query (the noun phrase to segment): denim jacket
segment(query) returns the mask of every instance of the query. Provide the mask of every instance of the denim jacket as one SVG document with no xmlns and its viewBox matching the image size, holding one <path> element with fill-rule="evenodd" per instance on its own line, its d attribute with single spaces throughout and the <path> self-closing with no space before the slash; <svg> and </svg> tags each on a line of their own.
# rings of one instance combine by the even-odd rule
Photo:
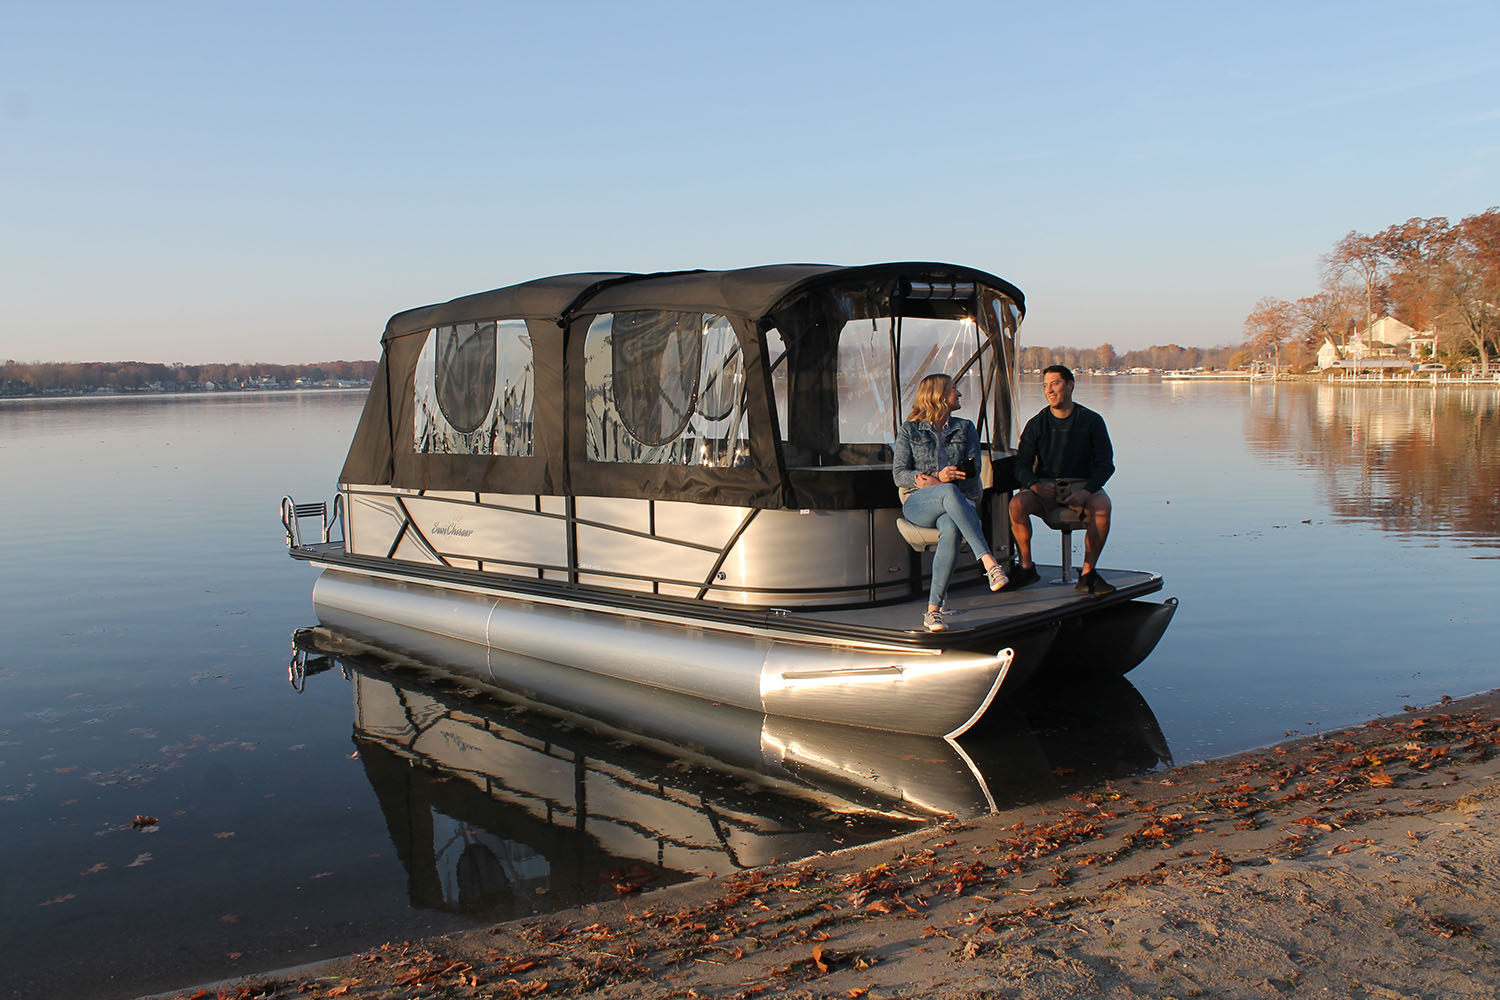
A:
<svg viewBox="0 0 1500 1000">
<path fill-rule="evenodd" d="M 907 421 L 900 426 L 894 448 L 893 465 L 893 478 L 904 499 L 916 488 L 915 479 L 919 472 L 934 475 L 942 468 L 949 465 L 959 465 L 966 459 L 979 460 L 979 442 L 976 426 L 967 419 L 949 416 L 938 442 L 939 432 L 928 421 Z M 978 474 L 953 482 L 976 505 L 984 491 Z"/>
</svg>

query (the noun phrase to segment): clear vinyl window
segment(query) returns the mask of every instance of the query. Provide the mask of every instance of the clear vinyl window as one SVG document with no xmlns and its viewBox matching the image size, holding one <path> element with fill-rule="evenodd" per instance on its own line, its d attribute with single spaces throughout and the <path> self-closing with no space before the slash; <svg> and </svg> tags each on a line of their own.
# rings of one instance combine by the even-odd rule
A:
<svg viewBox="0 0 1500 1000">
<path fill-rule="evenodd" d="M 859 318 L 846 322 L 839 336 L 837 374 L 839 439 L 844 445 L 894 444 L 896 423 L 906 420 L 921 379 L 930 374 L 957 375 L 981 347 L 978 327 L 971 318 L 938 318 L 904 317 L 897 322 L 888 317 Z M 980 365 L 976 363 L 959 377 L 958 386 L 963 399 L 958 414 L 979 425 L 981 401 Z M 899 375 L 896 399 L 892 399 L 892 345 L 899 344 Z"/>
<path fill-rule="evenodd" d="M 989 324 L 987 332 L 999 342 L 999 356 L 993 360 L 1002 384 L 1010 385 L 1018 375 L 1017 336 L 1022 314 L 1014 302 L 1005 296 L 991 292 L 988 296 L 988 308 L 981 316 L 981 322 Z M 991 437 L 1003 448 L 1011 448 L 1016 438 L 1016 415 L 1012 409 L 1013 401 L 1010 393 L 1000 392 L 994 396 L 995 425 L 991 430 Z"/>
<path fill-rule="evenodd" d="M 750 463 L 743 355 L 736 335 L 727 317 L 689 312 L 639 310 L 598 316 L 589 325 L 584 348 L 585 386 L 585 453 L 590 461 L 697 466 L 730 466 Z"/>
<path fill-rule="evenodd" d="M 786 345 L 778 328 L 772 328 L 765 333 L 766 357 L 771 370 L 773 397 L 777 415 L 781 439 L 786 442 L 789 438 L 788 383 L 789 368 Z"/>
<path fill-rule="evenodd" d="M 534 364 L 530 336 L 523 320 L 501 320 L 437 327 L 430 331 L 417 362 L 414 377 L 414 451 L 426 454 L 532 456 L 534 446 Z"/>
</svg>

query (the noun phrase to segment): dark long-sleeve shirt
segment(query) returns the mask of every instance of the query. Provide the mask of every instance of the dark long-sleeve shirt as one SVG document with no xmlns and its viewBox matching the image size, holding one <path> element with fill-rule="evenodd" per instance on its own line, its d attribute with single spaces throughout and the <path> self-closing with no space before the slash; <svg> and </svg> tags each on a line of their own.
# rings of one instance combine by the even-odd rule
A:
<svg viewBox="0 0 1500 1000">
<path fill-rule="evenodd" d="M 1073 478 L 1086 480 L 1084 488 L 1091 492 L 1099 491 L 1114 472 L 1112 446 L 1103 417 L 1076 402 L 1068 418 L 1056 418 L 1047 406 L 1029 420 L 1022 432 L 1014 465 L 1015 478 L 1026 488 L 1042 479 Z"/>
</svg>

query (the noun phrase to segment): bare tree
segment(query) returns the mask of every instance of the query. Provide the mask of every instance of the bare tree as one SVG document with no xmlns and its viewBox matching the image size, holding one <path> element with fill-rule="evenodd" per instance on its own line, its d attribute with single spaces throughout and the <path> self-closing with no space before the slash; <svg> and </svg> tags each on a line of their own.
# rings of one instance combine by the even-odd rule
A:
<svg viewBox="0 0 1500 1000">
<path fill-rule="evenodd" d="M 1385 277 L 1388 269 L 1388 260 L 1381 241 L 1378 237 L 1351 231 L 1340 240 L 1323 260 L 1325 280 L 1331 284 L 1354 279 L 1364 291 L 1365 317 L 1364 331 L 1367 338 L 1374 321 L 1374 314 L 1377 295 L 1383 298 Z"/>
<path fill-rule="evenodd" d="M 1283 299 L 1272 297 L 1264 297 L 1256 302 L 1254 308 L 1244 321 L 1244 329 L 1248 342 L 1257 350 L 1270 355 L 1274 365 L 1279 366 L 1282 345 L 1291 341 L 1297 327 L 1297 314 L 1295 306 Z"/>
<path fill-rule="evenodd" d="M 1343 346 L 1347 344 L 1348 335 L 1356 320 L 1356 314 L 1360 307 L 1348 286 L 1343 284 L 1335 284 L 1315 294 L 1298 299 L 1294 306 L 1303 344 L 1308 351 L 1315 353 L 1325 339 Z"/>
</svg>

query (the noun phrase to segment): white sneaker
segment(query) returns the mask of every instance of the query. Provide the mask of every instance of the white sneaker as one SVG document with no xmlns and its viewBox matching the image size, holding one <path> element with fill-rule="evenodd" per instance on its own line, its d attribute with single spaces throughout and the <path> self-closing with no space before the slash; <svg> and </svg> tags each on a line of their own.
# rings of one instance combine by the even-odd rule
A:
<svg viewBox="0 0 1500 1000">
<path fill-rule="evenodd" d="M 944 619 L 944 611 L 941 609 L 927 611 L 924 616 L 924 625 L 928 632 L 937 632 L 947 630 L 947 625 Z"/>
<path fill-rule="evenodd" d="M 999 591 L 1009 583 L 1004 567 L 998 562 L 986 571 L 990 590 L 993 591 Z"/>
</svg>

